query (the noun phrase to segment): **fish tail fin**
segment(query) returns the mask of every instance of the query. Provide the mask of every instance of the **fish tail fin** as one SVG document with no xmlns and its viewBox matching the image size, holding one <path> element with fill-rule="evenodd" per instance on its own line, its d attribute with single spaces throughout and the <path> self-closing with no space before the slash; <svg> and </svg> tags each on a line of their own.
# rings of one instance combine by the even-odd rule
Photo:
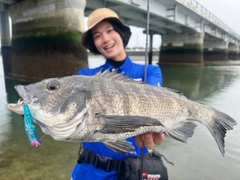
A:
<svg viewBox="0 0 240 180">
<path fill-rule="evenodd" d="M 233 126 L 237 124 L 237 123 L 233 118 L 228 115 L 213 108 L 209 107 L 210 110 L 214 111 L 214 116 L 212 116 L 213 121 L 205 121 L 205 123 L 208 122 L 208 123 L 204 125 L 206 125 L 213 136 L 223 156 L 224 156 L 225 150 L 224 151 L 225 142 L 224 140 L 227 130 L 233 130 Z"/>
</svg>

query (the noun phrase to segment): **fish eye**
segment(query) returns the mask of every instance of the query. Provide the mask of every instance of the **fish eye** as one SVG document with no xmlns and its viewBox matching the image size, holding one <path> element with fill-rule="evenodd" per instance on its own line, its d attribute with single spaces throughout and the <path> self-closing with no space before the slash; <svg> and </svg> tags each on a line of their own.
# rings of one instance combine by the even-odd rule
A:
<svg viewBox="0 0 240 180">
<path fill-rule="evenodd" d="M 57 81 L 51 81 L 53 82 L 49 82 L 47 85 L 47 88 L 48 90 L 53 91 L 59 88 L 60 88 L 60 83 Z"/>
</svg>

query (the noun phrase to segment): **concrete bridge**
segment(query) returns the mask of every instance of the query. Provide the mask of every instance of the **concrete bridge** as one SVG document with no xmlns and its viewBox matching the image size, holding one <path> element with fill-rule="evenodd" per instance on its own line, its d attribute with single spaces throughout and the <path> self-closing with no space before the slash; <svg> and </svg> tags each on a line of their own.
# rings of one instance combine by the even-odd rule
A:
<svg viewBox="0 0 240 180">
<path fill-rule="evenodd" d="M 81 34 L 85 29 L 83 21 L 84 15 L 87 16 L 95 9 L 101 7 L 107 7 L 112 9 L 117 12 L 120 17 L 126 24 L 139 27 L 146 28 L 147 18 L 147 0 L 24 0 L 0 0 L 1 24 L 1 36 L 2 50 L 7 49 L 11 46 L 11 61 L 8 62 L 4 61 L 5 74 L 10 74 L 14 76 L 27 76 L 43 78 L 56 75 L 61 76 L 73 74 L 79 69 L 87 66 L 87 53 L 80 43 Z M 195 0 L 150 0 L 150 22 L 149 26 L 150 44 L 149 58 L 151 60 L 153 36 L 155 34 L 160 34 L 162 38 L 162 42 L 161 49 L 159 53 L 159 64 L 185 63 L 202 64 L 206 61 L 218 61 L 235 60 L 239 59 L 239 52 L 240 36 Z M 24 70 L 29 67 L 28 75 Z M 9 15 L 13 21 L 9 22 Z M 44 68 L 31 68 L 36 66 Z M 12 39 L 11 36 L 10 29 L 12 29 Z M 56 72 L 52 69 L 58 69 Z M 63 63 L 65 69 L 62 68 Z"/>
</svg>

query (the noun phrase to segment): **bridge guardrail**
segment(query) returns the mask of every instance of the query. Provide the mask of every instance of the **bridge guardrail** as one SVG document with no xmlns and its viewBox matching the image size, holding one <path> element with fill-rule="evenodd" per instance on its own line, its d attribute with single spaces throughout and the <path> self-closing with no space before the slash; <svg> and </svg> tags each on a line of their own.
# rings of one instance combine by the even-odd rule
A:
<svg viewBox="0 0 240 180">
<path fill-rule="evenodd" d="M 222 29 L 233 36 L 240 40 L 240 35 L 239 35 L 224 23 L 209 11 L 195 0 L 174 0 L 177 2 L 181 4 L 195 12 L 203 17 L 209 21 Z"/>
</svg>

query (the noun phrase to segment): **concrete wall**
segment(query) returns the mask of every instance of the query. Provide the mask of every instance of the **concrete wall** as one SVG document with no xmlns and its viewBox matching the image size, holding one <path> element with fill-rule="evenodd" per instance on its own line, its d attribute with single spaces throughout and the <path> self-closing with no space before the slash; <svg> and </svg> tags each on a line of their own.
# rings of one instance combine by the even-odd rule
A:
<svg viewBox="0 0 240 180">
<path fill-rule="evenodd" d="M 86 1 L 82 0 L 27 0 L 9 7 L 9 11 L 12 21 L 12 76 L 18 79 L 29 81 L 37 81 L 45 78 L 54 77 L 58 77 L 76 74 L 76 72 L 80 69 L 88 66 L 87 57 L 87 53 L 85 49 L 81 44 L 81 33 L 85 30 L 84 23 L 84 12 Z"/>
<path fill-rule="evenodd" d="M 162 44 L 160 54 L 160 58 L 159 62 L 160 64 L 179 63 L 187 63 L 202 64 L 203 62 L 203 54 L 202 56 L 203 49 L 203 45 L 204 33 L 186 33 L 184 34 L 172 34 L 162 35 Z"/>
<path fill-rule="evenodd" d="M 7 76 L 12 73 L 11 60 L 11 40 L 10 31 L 9 16 L 7 11 L 4 11 L 0 13 L 1 31 L 1 50 L 3 62 L 4 75 Z"/>
<path fill-rule="evenodd" d="M 204 61 L 223 61 L 228 60 L 228 42 L 223 40 L 220 40 L 216 41 L 208 41 L 204 42 Z"/>
<path fill-rule="evenodd" d="M 229 43 L 228 48 L 228 59 L 231 60 L 238 60 L 239 56 L 239 46 L 234 44 Z"/>
</svg>

